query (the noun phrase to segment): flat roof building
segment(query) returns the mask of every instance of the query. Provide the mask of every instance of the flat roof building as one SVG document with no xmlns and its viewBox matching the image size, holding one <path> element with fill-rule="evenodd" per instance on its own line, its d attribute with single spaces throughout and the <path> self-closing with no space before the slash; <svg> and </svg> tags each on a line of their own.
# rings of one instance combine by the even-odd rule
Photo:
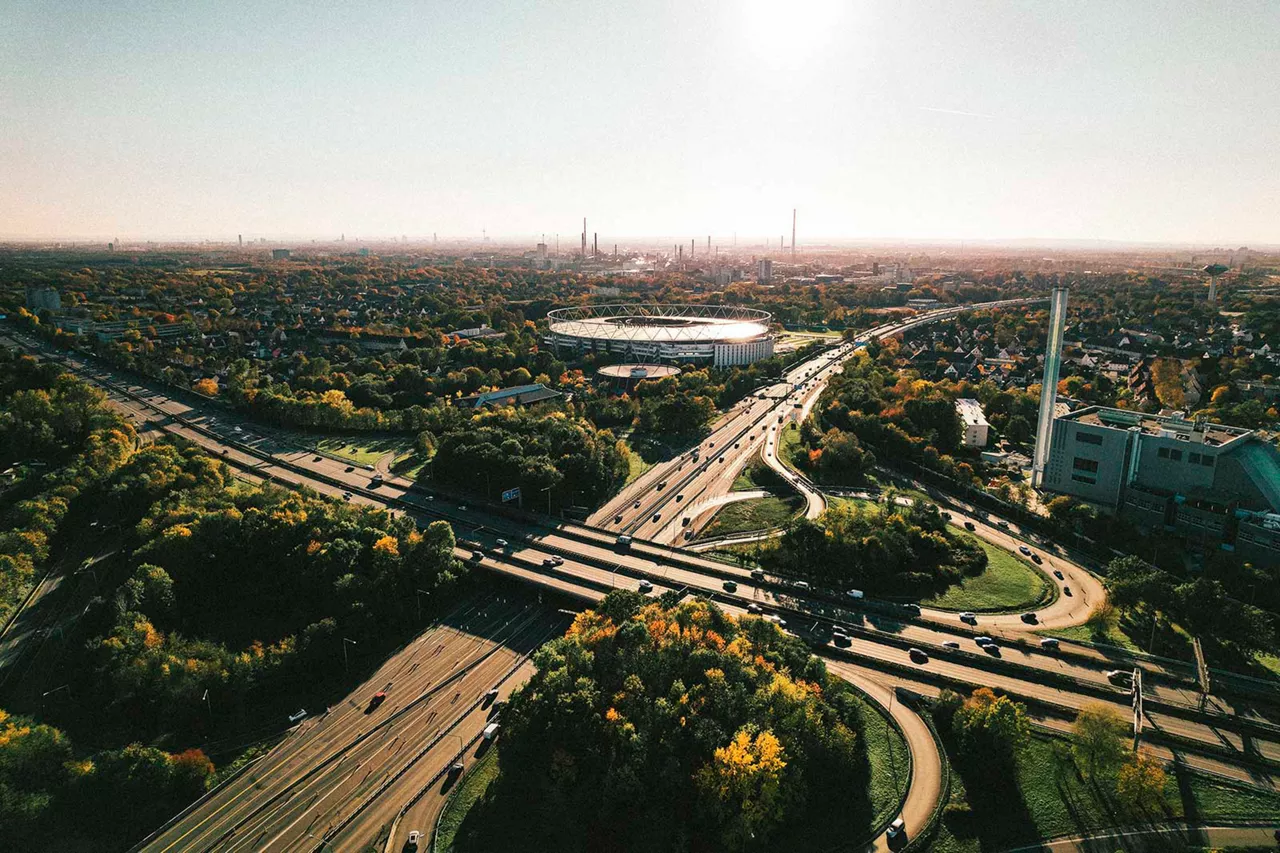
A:
<svg viewBox="0 0 1280 853">
<path fill-rule="evenodd" d="M 989 424 L 980 404 L 976 399 L 968 398 L 961 398 L 956 400 L 956 409 L 961 421 L 963 430 L 963 444 L 967 447 L 985 447 L 988 441 Z"/>
<path fill-rule="evenodd" d="M 1167 530 L 1205 546 L 1241 552 L 1242 558 L 1269 564 L 1280 563 L 1280 452 L 1249 429 L 1188 419 L 1179 414 L 1159 415 L 1102 407 L 1088 407 L 1054 420 L 1043 486 L 1051 491 L 1074 496 L 1114 511 L 1142 525 Z"/>
</svg>

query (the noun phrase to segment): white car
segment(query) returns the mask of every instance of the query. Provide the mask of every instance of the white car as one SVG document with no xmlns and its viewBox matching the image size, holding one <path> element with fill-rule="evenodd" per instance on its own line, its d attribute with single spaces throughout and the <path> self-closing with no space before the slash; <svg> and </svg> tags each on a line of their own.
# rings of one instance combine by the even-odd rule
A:
<svg viewBox="0 0 1280 853">
<path fill-rule="evenodd" d="M 501 548 L 507 548 L 509 544 L 507 540 L 500 538 L 495 540 L 497 546 Z"/>
<path fill-rule="evenodd" d="M 970 624 L 976 624 L 977 620 L 976 614 L 972 612 L 961 612 L 958 618 L 963 622 Z"/>
<path fill-rule="evenodd" d="M 1031 556 L 1032 552 L 1028 546 L 1024 545 L 1019 545 L 1019 552 L 1025 556 Z"/>
<path fill-rule="evenodd" d="M 886 835 L 889 840 L 894 841 L 901 837 L 905 837 L 905 822 L 903 818 L 899 817 L 891 823 L 887 830 Z"/>
<path fill-rule="evenodd" d="M 421 831 L 415 830 L 409 833 L 407 838 L 406 849 L 409 851 L 417 851 L 421 840 Z"/>
</svg>

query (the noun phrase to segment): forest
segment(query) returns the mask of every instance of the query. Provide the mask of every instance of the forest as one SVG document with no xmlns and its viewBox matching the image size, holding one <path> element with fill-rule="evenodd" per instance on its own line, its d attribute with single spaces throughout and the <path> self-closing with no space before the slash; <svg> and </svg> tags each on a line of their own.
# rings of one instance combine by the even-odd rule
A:
<svg viewBox="0 0 1280 853">
<path fill-rule="evenodd" d="M 538 672 L 504 707 L 498 777 L 462 826 L 457 846 L 460 851 L 555 850 L 676 851 L 819 849 L 865 831 L 867 779 L 860 715 L 851 687 L 830 675 L 801 642 L 758 617 L 733 618 L 705 600 L 652 601 L 629 591 L 616 591 L 577 617 L 565 636 L 546 645 L 534 656 Z"/>
</svg>

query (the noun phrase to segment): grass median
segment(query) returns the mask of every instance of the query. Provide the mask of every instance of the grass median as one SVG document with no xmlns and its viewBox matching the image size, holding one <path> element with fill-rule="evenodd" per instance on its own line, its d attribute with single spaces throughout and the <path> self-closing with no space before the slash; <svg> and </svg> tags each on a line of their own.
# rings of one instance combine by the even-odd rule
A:
<svg viewBox="0 0 1280 853">
<path fill-rule="evenodd" d="M 924 606 L 942 609 L 994 612 L 1031 609 L 1043 605 L 1052 599 L 1054 587 L 1046 576 L 1024 560 L 986 541 L 977 539 L 989 558 L 987 568 L 979 575 L 967 577 L 941 594 L 920 602 Z"/>
<path fill-rule="evenodd" d="M 804 509 L 805 501 L 797 496 L 756 498 L 728 504 L 719 510 L 702 535 L 707 538 L 782 526 L 797 516 Z"/>
</svg>

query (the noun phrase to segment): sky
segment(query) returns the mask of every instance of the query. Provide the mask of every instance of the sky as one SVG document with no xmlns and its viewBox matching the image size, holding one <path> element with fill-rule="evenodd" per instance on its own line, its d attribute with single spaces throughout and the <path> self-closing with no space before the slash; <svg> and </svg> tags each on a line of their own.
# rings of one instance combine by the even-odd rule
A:
<svg viewBox="0 0 1280 853">
<path fill-rule="evenodd" d="M 0 0 L 0 238 L 279 239 L 362 237 L 554 239 L 576 245 L 583 215 L 604 245 L 642 237 L 776 243 L 798 208 L 799 243 L 844 239 L 1084 239 L 1229 245 L 1280 244 L 1280 2 L 1089 2 L 853 2 L 849 0 L 708 0 L 327 2 L 159 0 Z"/>
</svg>

